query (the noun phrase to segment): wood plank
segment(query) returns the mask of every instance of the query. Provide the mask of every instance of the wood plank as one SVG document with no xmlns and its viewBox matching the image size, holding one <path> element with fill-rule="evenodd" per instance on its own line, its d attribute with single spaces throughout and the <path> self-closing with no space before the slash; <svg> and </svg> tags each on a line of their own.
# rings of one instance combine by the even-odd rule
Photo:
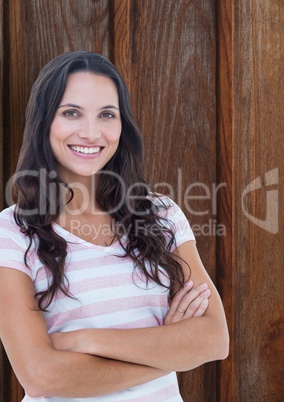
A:
<svg viewBox="0 0 284 402">
<path fill-rule="evenodd" d="M 131 76 L 131 70 L 130 63 L 131 65 L 130 32 L 130 0 L 114 0 L 114 16 L 113 20 L 114 28 L 113 47 L 114 51 L 113 61 L 115 65 L 122 75 L 125 81 L 128 88 L 130 88 Z"/>
<path fill-rule="evenodd" d="M 132 0 L 130 14 L 131 66 L 131 76 L 130 89 L 134 114 L 144 135 L 146 150 L 145 158 L 147 179 L 157 191 L 167 193 L 183 208 L 196 232 L 200 232 L 216 218 L 212 185 L 216 183 L 216 152 L 215 55 L 215 1 L 169 0 L 164 2 L 147 0 Z M 191 372 L 179 374 L 181 392 L 185 401 L 215 402 L 215 364 L 211 363 Z M 211 233 L 197 236 L 198 246 L 205 265 L 213 279 L 215 278 L 216 254 L 216 238 L 211 227 Z M 205 196 L 205 187 L 209 192 L 209 199 L 183 200 L 186 195 Z"/>
<path fill-rule="evenodd" d="M 233 65 L 234 61 L 233 46 L 233 14 L 234 0 L 219 0 L 216 7 L 218 44 L 217 55 L 217 84 L 216 88 L 217 106 L 217 161 L 218 183 L 226 183 L 226 187 L 221 190 L 218 194 L 218 222 L 226 227 L 226 236 L 219 236 L 217 239 L 217 275 L 216 273 L 218 287 L 225 309 L 228 324 L 229 332 L 231 336 L 230 353 L 227 359 L 217 364 L 217 374 L 216 378 L 217 396 L 217 401 L 224 402 L 237 400 L 235 394 L 236 390 L 232 383 L 232 374 L 234 367 L 234 335 L 233 333 L 235 324 L 234 319 L 234 302 L 232 289 L 233 283 L 233 223 L 232 208 L 233 186 L 233 115 Z"/>
<path fill-rule="evenodd" d="M 252 1 L 240 0 L 234 10 L 234 108 L 233 169 L 234 181 L 233 204 L 234 255 L 233 276 L 233 288 L 235 312 L 233 337 L 234 347 L 234 385 L 237 395 L 237 401 L 282 401 L 284 396 L 283 369 L 284 336 L 283 319 L 283 291 L 282 287 L 284 252 L 282 230 L 284 221 L 283 208 L 280 208 L 280 179 L 284 169 L 283 148 L 283 54 L 281 47 L 281 37 L 283 38 L 283 21 L 284 13 L 283 2 L 279 0 L 266 0 Z M 259 177 L 261 187 L 246 194 L 242 203 L 242 196 L 248 184 Z M 259 226 L 266 220 L 266 227 Z M 278 217 L 273 215 L 278 209 Z"/>
</svg>

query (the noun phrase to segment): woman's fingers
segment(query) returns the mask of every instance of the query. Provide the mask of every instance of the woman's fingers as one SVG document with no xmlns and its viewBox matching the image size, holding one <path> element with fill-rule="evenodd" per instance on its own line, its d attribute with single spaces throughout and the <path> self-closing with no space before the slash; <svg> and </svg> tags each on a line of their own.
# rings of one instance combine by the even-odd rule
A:
<svg viewBox="0 0 284 402">
<path fill-rule="evenodd" d="M 178 291 L 175 295 L 172 300 L 168 311 L 164 321 L 164 324 L 170 324 L 179 320 L 176 314 L 180 303 L 185 295 L 191 290 L 193 286 L 193 282 L 191 281 L 187 281 L 189 282 L 186 282 L 183 288 Z"/>
<path fill-rule="evenodd" d="M 201 293 L 193 300 L 189 303 L 183 318 L 189 318 L 198 316 L 202 316 L 205 312 L 208 306 L 208 297 L 209 299 L 211 293 L 209 289 L 207 289 Z"/>
<path fill-rule="evenodd" d="M 184 296 L 188 294 L 192 289 L 193 287 L 193 282 L 191 281 L 189 281 L 185 283 L 184 287 L 179 290 L 172 299 L 169 311 L 171 310 L 174 314 L 175 313 Z"/>
<path fill-rule="evenodd" d="M 203 299 L 198 308 L 194 314 L 193 317 L 199 317 L 203 316 L 207 309 L 209 304 L 209 300 L 206 298 L 207 299 Z"/>
<path fill-rule="evenodd" d="M 183 311 L 184 313 L 188 311 L 190 315 L 190 312 L 193 312 L 191 316 L 194 314 L 197 308 L 202 300 L 209 297 L 210 295 L 210 291 L 206 282 L 193 288 L 188 292 L 184 294 L 181 300 L 180 299 L 177 308 L 178 312 Z"/>
<path fill-rule="evenodd" d="M 203 315 L 207 309 L 208 305 L 208 299 L 210 296 L 210 290 L 208 289 L 208 285 L 204 283 L 193 288 L 193 281 L 188 281 L 182 289 L 175 295 L 173 299 L 169 310 L 165 319 L 165 324 L 173 323 L 181 320 L 185 318 L 198 317 Z"/>
</svg>

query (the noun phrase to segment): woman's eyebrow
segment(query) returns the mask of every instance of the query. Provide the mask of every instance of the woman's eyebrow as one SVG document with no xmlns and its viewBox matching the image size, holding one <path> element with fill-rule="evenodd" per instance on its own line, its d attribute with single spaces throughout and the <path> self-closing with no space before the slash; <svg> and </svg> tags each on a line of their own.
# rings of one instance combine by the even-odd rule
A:
<svg viewBox="0 0 284 402">
<path fill-rule="evenodd" d="M 101 106 L 100 110 L 105 109 L 109 109 L 113 108 L 119 110 L 119 108 L 113 105 L 107 105 L 102 107 Z"/>
<path fill-rule="evenodd" d="M 57 108 L 66 107 L 73 107 L 79 109 L 84 109 L 84 108 L 78 105 L 70 103 L 62 105 L 61 105 Z"/>
<path fill-rule="evenodd" d="M 70 103 L 62 105 L 61 105 L 57 108 L 68 107 L 72 107 L 83 110 L 84 108 L 78 105 Z M 100 110 L 107 109 L 111 109 L 111 108 L 119 110 L 119 108 L 113 105 L 107 105 L 102 107 L 101 106 Z"/>
</svg>

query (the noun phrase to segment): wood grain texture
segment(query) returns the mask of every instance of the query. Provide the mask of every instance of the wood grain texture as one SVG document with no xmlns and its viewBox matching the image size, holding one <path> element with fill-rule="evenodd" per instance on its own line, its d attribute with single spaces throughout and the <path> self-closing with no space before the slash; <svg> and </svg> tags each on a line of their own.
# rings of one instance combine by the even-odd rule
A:
<svg viewBox="0 0 284 402">
<path fill-rule="evenodd" d="M 145 140 L 145 154 L 146 176 L 153 189 L 170 195 L 182 207 L 194 228 L 203 227 L 215 216 L 212 210 L 212 197 L 208 200 L 192 200 L 188 209 L 183 197 L 190 185 L 199 182 L 211 191 L 212 184 L 216 182 L 216 146 L 215 61 L 215 2 L 184 0 L 165 1 L 133 0 L 131 4 L 130 17 L 131 35 L 131 77 L 130 88 L 133 110 Z M 210 364 L 188 373 L 179 374 L 181 392 L 185 401 L 191 400 L 196 402 L 215 401 L 215 364 Z M 216 255 L 216 235 L 201 235 L 197 237 L 199 250 L 211 277 L 215 279 Z M 204 188 L 195 186 L 189 195 L 204 195 Z"/>
<path fill-rule="evenodd" d="M 233 338 L 234 348 L 234 375 L 235 401 L 268 401 L 279 402 L 283 400 L 284 391 L 283 374 L 284 333 L 283 308 L 283 291 L 282 287 L 284 252 L 283 245 L 283 210 L 280 206 L 283 199 L 280 191 L 284 168 L 283 157 L 283 120 L 281 111 L 283 104 L 283 50 L 280 45 L 283 40 L 283 2 L 279 0 L 262 0 L 249 2 L 241 0 L 234 9 L 234 42 L 233 125 L 234 129 L 233 140 L 233 227 L 234 255 L 233 278 L 234 318 Z M 260 227 L 245 216 L 242 206 L 242 194 L 247 185 L 260 176 L 261 187 L 246 195 L 244 207 L 251 215 L 263 221 L 269 218 L 270 211 L 279 209 L 278 224 L 278 233 L 274 234 Z M 274 184 L 265 183 L 265 174 L 274 169 Z M 269 202 L 267 197 L 272 195 L 271 190 L 279 192 L 279 200 Z M 273 225 L 272 218 L 269 223 L 271 229 Z"/>
<path fill-rule="evenodd" d="M 274 235 L 260 228 L 244 216 L 242 205 L 242 194 L 248 183 L 260 176 L 263 185 L 265 173 L 276 168 L 280 174 L 283 170 L 283 124 L 280 110 L 283 97 L 283 63 L 280 45 L 283 29 L 280 24 L 283 19 L 283 9 L 280 2 L 265 1 L 253 2 L 227 0 L 218 2 L 218 51 L 217 55 L 218 65 L 217 106 L 218 168 L 219 180 L 229 183 L 219 199 L 219 218 L 230 230 L 225 238 L 218 238 L 218 282 L 226 310 L 231 336 L 230 357 L 218 366 L 218 401 L 270 401 L 277 402 L 283 400 L 283 353 L 284 349 L 283 334 L 283 294 L 281 290 L 283 273 L 283 251 L 280 227 L 283 222 L 283 212 L 280 207 L 278 222 L 279 226 L 279 233 Z M 267 205 L 266 190 L 279 190 L 277 183 L 272 187 L 251 192 L 247 198 L 244 207 L 254 216 L 264 220 L 266 216 L 266 208 L 278 208 L 283 202 L 279 196 L 279 203 L 271 206 Z"/>
<path fill-rule="evenodd" d="M 233 44 L 233 14 L 234 0 L 219 0 L 217 3 L 217 78 L 216 93 L 217 103 L 217 162 L 218 182 L 227 184 L 218 194 L 218 222 L 226 227 L 226 236 L 219 236 L 217 239 L 217 273 L 216 273 L 218 288 L 223 301 L 227 319 L 229 331 L 231 338 L 229 358 L 217 364 L 217 369 L 216 385 L 217 389 L 217 401 L 224 402 L 231 401 L 235 401 L 235 389 L 232 382 L 232 375 L 234 368 L 234 325 L 235 327 L 234 315 L 235 303 L 233 289 L 233 212 L 232 208 L 233 186 L 233 99 L 233 65 L 234 61 Z"/>
<path fill-rule="evenodd" d="M 146 152 L 145 161 L 147 179 L 154 185 L 163 181 L 173 186 L 173 197 L 186 210 L 186 206 L 183 198 L 186 188 L 195 182 L 200 182 L 210 187 L 216 180 L 216 158 L 215 145 L 216 141 L 215 88 L 215 12 L 213 1 L 166 1 L 162 8 L 159 1 L 131 1 L 131 50 L 132 54 L 131 69 L 131 83 L 130 88 L 134 113 L 144 135 Z M 191 221 L 198 223 L 207 222 L 211 209 L 210 200 L 195 200 L 190 204 L 192 211 L 186 211 Z M 210 239 L 206 245 L 210 248 Z"/>
<path fill-rule="evenodd" d="M 131 59 L 130 36 L 130 10 L 131 6 L 130 4 L 131 0 L 114 0 L 114 16 L 113 21 L 114 29 L 113 44 L 114 54 L 113 61 L 116 67 L 122 75 L 125 81 L 128 88 L 130 88 L 131 76 Z"/>
</svg>

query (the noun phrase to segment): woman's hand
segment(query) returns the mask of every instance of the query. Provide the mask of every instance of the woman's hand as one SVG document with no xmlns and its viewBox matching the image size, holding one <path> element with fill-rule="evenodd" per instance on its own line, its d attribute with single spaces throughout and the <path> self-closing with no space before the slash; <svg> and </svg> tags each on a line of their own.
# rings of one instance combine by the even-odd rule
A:
<svg viewBox="0 0 284 402">
<path fill-rule="evenodd" d="M 206 283 L 193 287 L 193 281 L 187 281 L 184 286 L 174 297 L 172 301 L 168 312 L 165 318 L 164 323 L 165 325 L 175 323 L 184 319 L 189 318 L 195 317 L 199 317 L 203 316 L 207 309 L 209 303 L 208 299 L 211 293 Z"/>
</svg>

